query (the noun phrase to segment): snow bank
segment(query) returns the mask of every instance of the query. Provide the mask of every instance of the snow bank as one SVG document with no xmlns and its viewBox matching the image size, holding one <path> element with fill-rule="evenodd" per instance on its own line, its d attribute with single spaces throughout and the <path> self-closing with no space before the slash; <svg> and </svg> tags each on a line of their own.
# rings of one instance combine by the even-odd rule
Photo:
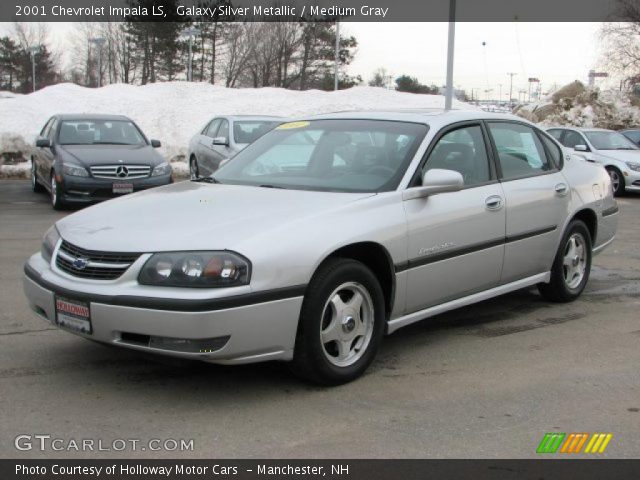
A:
<svg viewBox="0 0 640 480">
<path fill-rule="evenodd" d="M 515 113 L 531 121 L 539 123 L 544 126 L 558 126 L 562 125 L 603 128 L 616 130 L 640 125 L 640 109 L 637 104 L 637 100 L 625 93 L 613 90 L 600 91 L 599 89 L 586 87 L 577 81 L 563 87 L 542 101 L 530 104 L 517 108 Z"/>
<path fill-rule="evenodd" d="M 4 164 L 6 165 L 0 164 L 0 179 L 6 178 L 15 179 L 28 179 L 30 176 L 31 165 L 31 161 L 26 161 L 14 165 Z"/>
<path fill-rule="evenodd" d="M 328 92 L 313 90 L 304 92 L 273 88 L 247 89 L 230 89 L 203 83 L 168 82 L 139 86 L 117 84 L 95 89 L 91 89 L 72 84 L 62 84 L 45 88 L 35 93 L 0 99 L 0 153 L 20 151 L 28 158 L 35 138 L 49 117 L 57 113 L 91 113 L 124 114 L 136 121 L 148 137 L 161 140 L 163 145 L 161 151 L 168 159 L 176 159 L 185 155 L 189 140 L 212 116 L 228 114 L 259 114 L 292 117 L 345 110 L 364 109 L 421 108 L 443 108 L 445 98 L 440 95 L 417 95 L 370 87 L 357 87 L 336 92 Z M 466 104 L 456 102 L 456 107 L 476 108 Z"/>
</svg>

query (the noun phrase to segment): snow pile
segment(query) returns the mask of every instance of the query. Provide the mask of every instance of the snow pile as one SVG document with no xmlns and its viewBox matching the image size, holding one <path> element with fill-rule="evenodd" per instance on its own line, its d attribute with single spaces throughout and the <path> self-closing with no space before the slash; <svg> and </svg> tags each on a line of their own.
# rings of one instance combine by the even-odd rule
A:
<svg viewBox="0 0 640 480">
<path fill-rule="evenodd" d="M 360 87 L 334 92 L 327 92 L 315 90 L 301 92 L 275 88 L 245 89 L 230 89 L 205 83 L 168 82 L 139 86 L 120 84 L 110 85 L 95 90 L 72 84 L 62 84 L 45 88 L 34 93 L 0 100 L 0 153 L 22 151 L 25 158 L 29 158 L 35 138 L 49 117 L 58 113 L 90 113 L 123 114 L 133 119 L 143 130 L 148 137 L 161 140 L 163 145 L 161 151 L 166 158 L 176 160 L 185 155 L 190 138 L 200 130 L 212 116 L 230 114 L 253 114 L 295 117 L 336 111 L 366 109 L 426 108 L 443 108 L 445 98 L 440 95 L 420 95 L 391 91 L 380 88 Z M 455 101 L 455 107 L 476 108 L 466 104 Z"/>
<path fill-rule="evenodd" d="M 597 89 L 585 87 L 582 83 L 577 81 L 563 87 L 542 101 L 517 108 L 515 113 L 529 120 L 546 126 L 569 125 L 573 126 L 603 128 L 616 130 L 640 125 L 640 111 L 637 100 L 625 93 L 613 90 L 601 91 Z"/>
<path fill-rule="evenodd" d="M 10 164 L 0 164 L 0 179 L 6 178 L 15 179 L 28 179 L 30 176 L 31 165 L 31 161 L 26 161 L 14 165 Z"/>
</svg>

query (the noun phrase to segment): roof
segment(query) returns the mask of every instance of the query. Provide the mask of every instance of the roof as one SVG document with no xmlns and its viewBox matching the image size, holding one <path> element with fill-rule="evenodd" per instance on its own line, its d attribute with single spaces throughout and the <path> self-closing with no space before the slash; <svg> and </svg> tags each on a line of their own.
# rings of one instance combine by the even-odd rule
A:
<svg viewBox="0 0 640 480">
<path fill-rule="evenodd" d="M 274 120 L 280 120 L 284 118 L 280 116 L 258 115 L 220 115 L 215 118 L 225 118 L 230 119 L 233 121 L 260 121 L 267 120 L 265 121 Z"/>
<path fill-rule="evenodd" d="M 131 121 L 131 119 L 123 115 L 97 114 L 89 114 L 84 113 L 80 114 L 59 114 L 55 116 L 61 120 L 87 120 L 85 121 L 94 120 L 109 120 L 113 121 L 118 120 L 124 120 Z"/>
<path fill-rule="evenodd" d="M 393 110 L 370 110 L 348 111 L 328 113 L 305 118 L 309 120 L 332 119 L 360 119 L 401 121 L 431 125 L 446 125 L 460 121 L 485 119 L 486 120 L 515 120 L 528 123 L 524 118 L 511 114 L 486 112 L 481 110 L 457 110 L 455 109 L 446 111 L 442 109 L 397 109 Z"/>
<path fill-rule="evenodd" d="M 614 130 L 607 129 L 597 128 L 566 126 L 552 126 L 554 127 L 549 127 L 545 129 L 547 130 L 556 129 L 575 130 L 573 131 L 584 132 L 614 132 Z"/>
</svg>

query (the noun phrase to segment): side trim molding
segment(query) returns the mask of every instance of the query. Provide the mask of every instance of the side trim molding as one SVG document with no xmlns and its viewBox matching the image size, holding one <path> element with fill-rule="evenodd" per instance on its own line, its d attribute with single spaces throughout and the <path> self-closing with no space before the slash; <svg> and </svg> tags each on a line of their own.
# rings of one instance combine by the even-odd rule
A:
<svg viewBox="0 0 640 480">
<path fill-rule="evenodd" d="M 389 321 L 387 325 L 387 335 L 403 327 L 424 319 L 455 309 L 470 305 L 485 300 L 540 283 L 549 283 L 551 272 L 545 272 L 507 284 L 498 286 L 488 290 L 467 296 L 438 305 L 433 306 Z"/>
</svg>

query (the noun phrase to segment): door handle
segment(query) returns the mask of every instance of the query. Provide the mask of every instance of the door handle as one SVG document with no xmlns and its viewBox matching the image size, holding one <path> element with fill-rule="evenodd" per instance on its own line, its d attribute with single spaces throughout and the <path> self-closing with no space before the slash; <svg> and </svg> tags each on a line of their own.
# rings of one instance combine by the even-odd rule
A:
<svg viewBox="0 0 640 480">
<path fill-rule="evenodd" d="M 503 200 L 501 196 L 497 195 L 488 196 L 485 200 L 486 209 L 489 210 L 494 211 L 499 210 L 502 208 L 503 204 Z"/>
<path fill-rule="evenodd" d="M 560 196 L 565 196 L 568 192 L 569 190 L 567 185 L 563 183 L 560 183 L 555 186 L 555 192 Z"/>
</svg>

